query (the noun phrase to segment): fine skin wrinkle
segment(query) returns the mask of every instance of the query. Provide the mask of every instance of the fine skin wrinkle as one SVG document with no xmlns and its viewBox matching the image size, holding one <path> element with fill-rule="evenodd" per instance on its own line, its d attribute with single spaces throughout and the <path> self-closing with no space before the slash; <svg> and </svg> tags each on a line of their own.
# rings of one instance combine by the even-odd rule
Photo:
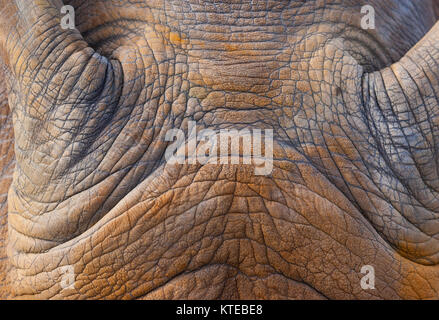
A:
<svg viewBox="0 0 439 320">
<path fill-rule="evenodd" d="M 0 55 L 2 63 L 0 78 L 0 298 L 37 299 L 439 299 L 439 106 L 439 0 L 342 1 L 200 0 L 95 0 L 0 0 Z M 257 176 L 252 164 L 170 163 L 164 155 L 171 142 L 165 138 L 169 130 L 180 130 L 187 138 L 192 122 L 201 130 L 244 130 L 273 133 L 272 172 Z M 76 29 L 61 28 L 61 7 L 71 5 L 75 10 Z M 376 11 L 376 29 L 363 29 L 361 7 L 371 5 Z M 375 289 L 364 290 L 361 285 L 363 265 L 375 269 Z M 74 286 L 63 286 L 66 269 L 74 272 Z"/>
</svg>

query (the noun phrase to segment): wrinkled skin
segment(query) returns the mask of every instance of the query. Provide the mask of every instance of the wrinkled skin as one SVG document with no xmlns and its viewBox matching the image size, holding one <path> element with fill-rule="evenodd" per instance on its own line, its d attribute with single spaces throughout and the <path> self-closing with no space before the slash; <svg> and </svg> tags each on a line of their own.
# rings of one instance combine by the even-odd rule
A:
<svg viewBox="0 0 439 320">
<path fill-rule="evenodd" d="M 3 61 L 11 117 L 5 102 L 1 103 L 0 144 L 2 173 L 0 183 L 0 291 L 3 297 L 28 298 L 121 298 L 280 299 L 437 299 L 439 295 L 439 106 L 439 29 L 435 0 L 305 1 L 230 0 L 219 3 L 212 0 L 63 1 L 76 7 L 77 31 L 60 28 L 60 0 L 0 0 L 0 51 Z M 205 128 L 249 128 L 274 129 L 274 167 L 271 176 L 256 176 L 251 165 L 173 164 L 165 162 L 166 132 L 173 128 L 187 129 L 190 119 Z M 376 9 L 376 30 L 361 30 L 361 5 L 370 4 Z M 376 274 L 375 290 L 363 290 L 360 285 L 363 265 L 374 266 Z M 61 289 L 64 266 L 73 266 L 76 275 L 75 288 Z M 14 172 L 8 196 L 8 219 L 6 224 L 5 193 Z M 13 117 L 15 155 L 11 153 Z"/>
</svg>

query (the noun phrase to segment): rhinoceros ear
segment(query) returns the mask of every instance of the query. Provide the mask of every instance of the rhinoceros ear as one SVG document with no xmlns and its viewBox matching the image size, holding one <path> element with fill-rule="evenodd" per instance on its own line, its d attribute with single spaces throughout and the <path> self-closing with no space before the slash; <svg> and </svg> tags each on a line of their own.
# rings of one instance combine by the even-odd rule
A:
<svg viewBox="0 0 439 320">
<path fill-rule="evenodd" d="M 58 59 L 63 62 L 68 56 L 87 47 L 80 34 L 75 29 L 64 29 L 61 25 L 61 9 L 63 5 L 62 1 L 58 0 L 0 0 L 0 37 L 1 53 L 6 63 L 11 69 L 12 72 L 16 71 L 17 73 L 24 72 L 23 67 L 29 68 L 36 67 L 34 62 L 48 60 L 54 62 Z"/>
<path fill-rule="evenodd" d="M 416 228 L 416 232 L 408 231 L 399 237 L 394 244 L 404 256 L 423 264 L 437 264 L 439 260 L 439 244 L 437 235 L 439 230 L 438 217 L 439 169 L 439 81 L 439 21 L 426 35 L 397 62 L 379 71 L 364 74 L 362 78 L 364 114 L 369 123 L 368 127 L 382 159 L 374 164 L 379 170 L 377 185 L 385 181 L 399 180 L 398 194 L 406 194 L 414 208 L 409 210 L 402 197 L 394 198 L 394 192 L 387 187 L 395 183 L 384 184 L 383 192 L 389 192 L 389 196 L 399 209 L 402 216 L 409 222 L 410 228 Z M 388 239 L 392 242 L 395 238 L 389 233 Z M 392 215 L 388 219 L 395 219 Z M 419 231 L 423 232 L 421 237 Z"/>
<path fill-rule="evenodd" d="M 436 154 L 439 150 L 439 24 L 438 21 L 429 32 L 397 62 L 379 71 L 366 74 L 363 78 L 363 96 L 367 113 L 371 116 L 371 121 L 375 123 L 381 142 L 388 139 L 387 143 L 397 146 L 405 145 L 414 158 L 415 163 L 425 163 L 428 157 L 430 169 L 433 163 L 437 164 L 439 171 L 439 160 L 434 157 L 429 158 L 425 153 L 432 153 Z M 439 177 L 434 177 L 435 185 L 439 188 Z M 417 160 L 417 156 L 425 158 Z"/>
<path fill-rule="evenodd" d="M 108 59 L 94 51 L 76 29 L 65 28 L 61 23 L 66 14 L 62 13 L 63 3 L 59 0 L 0 0 L 0 51 L 7 69 L 7 81 L 10 86 L 8 92 L 9 105 L 14 117 L 15 146 L 17 162 L 25 173 L 21 176 L 32 177 L 32 185 L 46 185 L 56 177 L 63 176 L 73 160 L 63 161 L 51 161 L 57 164 L 49 166 L 45 158 L 61 160 L 68 147 L 70 154 L 84 155 L 99 134 L 109 125 L 117 111 L 123 86 L 122 80 L 131 81 L 127 75 L 124 79 L 123 65 L 131 65 L 122 61 Z M 35 164 L 45 166 L 44 175 L 34 169 Z"/>
<path fill-rule="evenodd" d="M 368 85 L 369 90 L 373 90 L 377 95 L 378 103 L 383 106 L 391 106 L 396 113 L 406 111 L 416 112 L 419 108 L 429 108 L 434 107 L 437 111 L 439 104 L 439 21 L 433 27 L 409 52 L 397 62 L 382 70 L 371 74 Z M 436 111 L 430 115 L 436 115 Z"/>
<path fill-rule="evenodd" d="M 414 137 L 418 134 L 424 136 L 424 141 L 436 147 L 436 138 L 439 121 L 439 24 L 438 21 L 429 32 L 397 62 L 379 71 L 366 74 L 363 78 L 363 94 L 366 108 L 373 109 L 382 115 L 384 121 L 393 126 L 397 126 L 405 138 L 415 143 Z"/>
<path fill-rule="evenodd" d="M 102 95 L 102 90 L 112 86 L 109 81 L 114 82 L 115 71 L 120 65 L 110 61 L 97 53 L 91 48 L 76 29 L 62 24 L 65 13 L 62 0 L 0 0 L 0 53 L 21 96 L 29 98 L 33 101 L 20 101 L 31 106 L 36 100 L 49 107 L 62 104 L 72 96 L 72 92 L 76 91 L 75 99 L 82 98 L 82 102 L 95 101 Z"/>
<path fill-rule="evenodd" d="M 439 159 L 436 154 L 439 150 L 439 22 L 437 22 L 427 34 L 397 62 L 381 70 L 367 74 L 363 78 L 363 96 L 365 100 L 365 106 L 370 109 L 368 114 L 375 114 L 373 121 L 377 122 L 379 116 L 382 129 L 377 129 L 381 140 L 388 138 L 393 147 L 405 148 L 412 156 L 420 171 L 425 170 L 429 172 L 427 179 L 439 192 Z M 433 168 L 435 164 L 437 168 Z"/>
</svg>

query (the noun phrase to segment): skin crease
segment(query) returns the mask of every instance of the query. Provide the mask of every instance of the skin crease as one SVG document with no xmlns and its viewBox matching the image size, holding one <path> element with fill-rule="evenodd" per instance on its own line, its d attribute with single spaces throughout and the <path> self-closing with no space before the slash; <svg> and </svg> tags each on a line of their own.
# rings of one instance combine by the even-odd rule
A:
<svg viewBox="0 0 439 320">
<path fill-rule="evenodd" d="M 0 147 L 0 195 L 0 296 L 6 298 L 119 299 L 437 299 L 439 295 L 439 183 L 438 156 L 439 27 L 436 23 L 437 1 L 408 1 L 210 1 L 206 0 L 96 1 L 0 0 L 0 51 L 4 68 L 10 114 L 6 111 L 5 93 L 1 90 Z M 187 132 L 188 122 L 194 120 L 200 128 L 274 129 L 274 169 L 270 176 L 255 176 L 251 165 L 171 165 L 164 160 L 166 130 L 180 128 Z M 64 3 L 75 6 L 78 31 L 60 29 L 60 9 Z M 370 4 L 376 9 L 376 30 L 360 29 L 362 5 Z M 362 267 L 371 264 L 376 272 L 375 290 L 363 290 L 360 285 Z M 64 266 L 72 266 L 75 272 L 75 288 L 61 289 Z M 9 189 L 7 220 L 5 191 L 9 186 L 13 169 L 13 179 Z M 14 138 L 15 158 L 10 151 Z"/>
</svg>

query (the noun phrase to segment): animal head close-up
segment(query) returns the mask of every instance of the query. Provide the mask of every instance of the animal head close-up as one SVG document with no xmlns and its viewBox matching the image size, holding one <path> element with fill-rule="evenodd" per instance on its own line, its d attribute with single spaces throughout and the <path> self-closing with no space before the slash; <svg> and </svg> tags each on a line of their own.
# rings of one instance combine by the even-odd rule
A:
<svg viewBox="0 0 439 320">
<path fill-rule="evenodd" d="M 300 300 L 439 299 L 439 22 L 439 0 L 105 0 L 0 0 L 0 299 L 55 299 Z"/>
</svg>

